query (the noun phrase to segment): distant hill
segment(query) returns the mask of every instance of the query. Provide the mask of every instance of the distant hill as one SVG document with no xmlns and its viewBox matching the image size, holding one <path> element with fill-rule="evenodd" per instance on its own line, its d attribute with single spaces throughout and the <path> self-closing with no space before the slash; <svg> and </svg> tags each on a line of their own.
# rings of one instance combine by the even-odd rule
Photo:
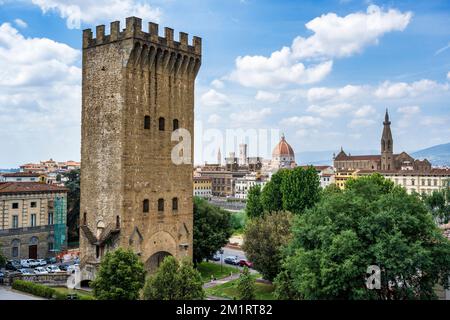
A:
<svg viewBox="0 0 450 320">
<path fill-rule="evenodd" d="M 0 173 L 8 173 L 17 172 L 20 170 L 18 169 L 11 168 L 9 169 L 4 169 L 0 168 Z"/>
<path fill-rule="evenodd" d="M 430 147 L 428 148 L 413 152 L 408 152 L 411 156 L 417 159 L 427 159 L 431 162 L 433 166 L 450 166 L 450 143 Z M 298 164 L 303 165 L 307 164 L 320 165 L 332 165 L 333 161 L 333 153 L 337 154 L 340 150 L 329 150 L 327 151 L 308 151 L 296 153 L 296 160 Z M 379 154 L 380 150 L 345 150 L 347 154 L 349 153 L 355 155 Z"/>
<path fill-rule="evenodd" d="M 411 153 L 411 156 L 418 159 L 422 159 L 426 158 L 431 162 L 433 166 L 450 166 L 450 143 L 442 144 L 434 146 L 421 150 Z"/>
</svg>

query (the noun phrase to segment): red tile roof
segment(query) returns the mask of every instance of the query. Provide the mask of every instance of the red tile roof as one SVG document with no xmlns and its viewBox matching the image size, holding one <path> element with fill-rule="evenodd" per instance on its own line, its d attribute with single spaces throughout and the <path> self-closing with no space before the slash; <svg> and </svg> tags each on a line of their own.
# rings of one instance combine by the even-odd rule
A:
<svg viewBox="0 0 450 320">
<path fill-rule="evenodd" d="M 67 188 L 49 184 L 30 182 L 0 182 L 0 195 L 5 194 L 9 194 L 32 193 L 48 193 L 63 192 L 67 192 L 68 190 Z"/>
</svg>

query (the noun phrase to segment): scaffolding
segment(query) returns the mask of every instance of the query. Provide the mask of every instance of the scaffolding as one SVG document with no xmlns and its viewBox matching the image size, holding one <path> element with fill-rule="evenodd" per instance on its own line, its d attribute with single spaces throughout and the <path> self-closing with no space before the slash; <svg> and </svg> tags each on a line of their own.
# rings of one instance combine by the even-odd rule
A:
<svg viewBox="0 0 450 320">
<path fill-rule="evenodd" d="M 65 248 L 66 238 L 66 234 L 67 230 L 66 225 L 67 206 L 65 197 L 56 196 L 54 200 L 54 245 L 53 250 L 55 253 L 59 253 Z"/>
</svg>

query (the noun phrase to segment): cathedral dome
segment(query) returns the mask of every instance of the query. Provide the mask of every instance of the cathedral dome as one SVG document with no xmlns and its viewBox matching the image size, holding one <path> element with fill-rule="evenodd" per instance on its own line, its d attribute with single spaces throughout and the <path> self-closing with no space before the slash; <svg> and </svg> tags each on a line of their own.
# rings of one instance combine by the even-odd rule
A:
<svg viewBox="0 0 450 320">
<path fill-rule="evenodd" d="M 295 157 L 294 152 L 292 148 L 287 142 L 284 135 L 282 135 L 281 140 L 273 150 L 272 155 L 273 158 L 288 157 L 290 157 L 294 158 Z"/>
</svg>

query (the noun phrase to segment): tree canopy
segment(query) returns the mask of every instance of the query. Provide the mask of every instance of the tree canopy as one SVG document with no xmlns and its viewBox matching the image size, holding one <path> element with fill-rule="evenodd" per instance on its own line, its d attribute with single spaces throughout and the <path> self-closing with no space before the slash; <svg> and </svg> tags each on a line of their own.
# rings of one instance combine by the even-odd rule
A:
<svg viewBox="0 0 450 320">
<path fill-rule="evenodd" d="M 253 262 L 254 268 L 262 274 L 263 278 L 272 281 L 279 272 L 281 268 L 282 252 L 283 247 L 288 244 L 291 238 L 291 228 L 293 217 L 292 213 L 284 212 L 275 212 L 250 220 L 245 228 L 243 249 L 248 259 Z"/>
<path fill-rule="evenodd" d="M 80 207 L 80 169 L 77 169 L 64 173 L 64 177 L 68 179 L 65 183 L 65 187 L 68 188 L 67 205 L 67 215 L 68 237 L 68 241 L 79 241 L 79 229 Z"/>
<path fill-rule="evenodd" d="M 242 272 L 238 280 L 237 284 L 238 298 L 241 300 L 255 300 L 256 296 L 256 291 L 255 280 L 251 275 L 248 268 L 244 267 Z"/>
<path fill-rule="evenodd" d="M 263 207 L 261 201 L 261 187 L 260 185 L 256 185 L 251 187 L 248 191 L 246 207 L 246 212 L 247 216 L 251 218 L 256 217 L 263 215 Z"/>
<path fill-rule="evenodd" d="M 144 299 L 149 300 L 196 300 L 205 298 L 205 293 L 202 286 L 203 284 L 200 273 L 194 268 L 191 262 L 187 260 L 182 260 L 180 264 L 172 255 L 165 257 L 155 274 L 151 275 L 146 282 L 143 292 Z"/>
<path fill-rule="evenodd" d="M 376 174 L 368 177 L 364 177 L 348 181 L 346 190 L 342 192 L 331 192 L 316 205 L 295 218 L 293 229 L 293 239 L 287 250 L 283 265 L 283 271 L 276 279 L 277 286 L 287 288 L 290 298 L 315 299 L 428 299 L 435 298 L 434 287 L 436 283 L 441 283 L 444 287 L 448 286 L 448 278 L 450 274 L 450 243 L 436 226 L 429 211 L 417 195 L 409 195 L 402 187 L 394 187 L 393 183 Z M 381 269 L 381 289 L 369 290 L 366 286 L 367 268 L 374 265 Z"/>
<path fill-rule="evenodd" d="M 227 243 L 233 231 L 233 229 L 229 212 L 218 207 L 210 204 L 205 200 L 194 196 L 194 215 L 193 238 L 194 262 L 197 263 L 206 258 L 210 258 L 221 248 Z"/>
<path fill-rule="evenodd" d="M 283 180 L 283 176 L 288 174 L 288 169 L 282 169 L 273 174 L 269 182 L 267 182 L 262 191 L 261 196 L 261 202 L 264 211 L 269 212 L 275 212 L 283 210 L 283 206 L 281 189 L 281 185 Z"/>
<path fill-rule="evenodd" d="M 100 300 L 135 300 L 139 298 L 139 293 L 144 285 L 145 279 L 145 272 L 144 267 L 138 256 L 131 251 L 120 248 L 106 253 L 102 260 L 97 274 L 95 279 L 91 284 L 93 291 L 95 297 Z"/>
<path fill-rule="evenodd" d="M 305 209 L 310 208 L 319 200 L 321 191 L 319 177 L 316 171 L 312 166 L 305 169 L 301 167 L 297 167 L 296 169 L 290 170 L 283 174 L 281 187 L 283 210 L 298 214 L 303 213 Z"/>
<path fill-rule="evenodd" d="M 431 212 L 437 223 L 442 224 L 449 222 L 450 218 L 450 188 L 448 187 L 439 191 L 433 191 L 433 193 L 429 195 L 425 194 L 423 196 L 424 201 L 427 206 Z"/>
</svg>

